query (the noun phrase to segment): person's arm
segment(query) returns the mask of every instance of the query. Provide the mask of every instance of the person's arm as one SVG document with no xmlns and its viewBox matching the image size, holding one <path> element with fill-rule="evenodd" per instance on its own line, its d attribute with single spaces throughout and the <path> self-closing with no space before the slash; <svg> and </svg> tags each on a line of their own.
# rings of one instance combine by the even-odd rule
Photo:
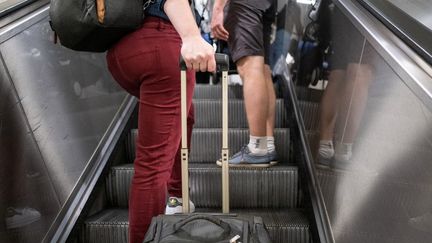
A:
<svg viewBox="0 0 432 243">
<path fill-rule="evenodd" d="M 200 32 L 191 11 L 188 0 L 166 0 L 164 7 L 164 11 L 179 34 L 183 42 L 181 50 L 181 54 L 184 59 L 186 64 L 189 69 L 193 69 L 197 71 L 203 71 L 215 72 L 216 66 L 213 47 L 209 44 L 201 37 Z"/>
<path fill-rule="evenodd" d="M 212 34 L 214 38 L 220 39 L 226 41 L 228 40 L 229 34 L 227 30 L 225 29 L 223 25 L 224 21 L 224 8 L 227 2 L 227 0 L 215 0 L 212 13 L 211 28 Z"/>
</svg>

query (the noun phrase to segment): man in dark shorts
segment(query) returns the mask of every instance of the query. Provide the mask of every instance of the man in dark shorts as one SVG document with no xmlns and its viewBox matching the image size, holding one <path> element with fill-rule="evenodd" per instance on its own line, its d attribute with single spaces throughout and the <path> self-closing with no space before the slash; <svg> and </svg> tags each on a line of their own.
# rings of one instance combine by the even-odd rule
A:
<svg viewBox="0 0 432 243">
<path fill-rule="evenodd" d="M 270 43 L 271 25 L 274 19 L 274 8 L 273 0 L 230 0 L 227 7 L 224 21 L 224 10 L 227 0 L 215 0 L 212 19 L 212 33 L 215 38 L 227 41 L 232 58 L 243 81 L 243 90 L 250 135 L 249 144 L 245 146 L 229 160 L 230 166 L 248 166 L 267 167 L 276 162 L 276 154 L 273 137 L 275 113 L 275 96 L 268 57 Z M 220 160 L 216 163 L 220 164 Z"/>
<path fill-rule="evenodd" d="M 360 128 L 362 118 L 366 108 L 369 86 L 374 77 L 374 69 L 370 63 L 373 56 L 368 53 L 375 53 L 362 35 L 340 10 L 332 6 L 333 2 L 329 1 L 323 10 L 328 17 L 328 24 L 327 33 L 330 34 L 331 52 L 329 60 L 329 72 L 328 83 L 321 99 L 320 108 L 320 140 L 319 144 L 317 166 L 323 168 L 347 169 L 347 168 L 370 172 L 369 168 L 365 168 L 360 164 L 355 165 L 351 162 L 353 155 L 353 146 Z"/>
</svg>

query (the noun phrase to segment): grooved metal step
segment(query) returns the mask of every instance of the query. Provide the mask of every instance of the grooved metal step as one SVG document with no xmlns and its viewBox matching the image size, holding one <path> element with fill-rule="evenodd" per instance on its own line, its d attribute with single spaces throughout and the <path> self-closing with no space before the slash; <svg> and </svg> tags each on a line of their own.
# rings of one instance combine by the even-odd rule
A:
<svg viewBox="0 0 432 243">
<path fill-rule="evenodd" d="M 301 101 L 299 101 L 299 105 L 304 121 L 305 129 L 308 130 L 318 131 L 319 129 L 320 115 L 320 104 L 315 102 Z"/>
<path fill-rule="evenodd" d="M 197 85 L 196 84 L 193 98 L 196 99 L 221 99 L 222 95 L 222 89 L 220 85 Z M 243 86 L 237 85 L 229 85 L 228 94 L 229 98 L 232 99 L 243 99 Z M 276 96 L 280 98 L 282 97 L 279 92 L 279 90 L 276 84 L 274 85 L 275 89 L 275 92 Z"/>
<path fill-rule="evenodd" d="M 312 241 L 309 228 L 309 223 L 302 209 L 258 210 L 232 210 L 232 213 L 237 213 L 240 215 L 246 215 L 261 216 L 270 234 L 273 243 L 285 243 L 289 242 L 302 243 L 311 243 Z M 107 243 L 128 243 L 128 209 L 110 209 L 93 216 L 86 220 L 84 228 L 82 232 L 83 242 L 90 243 L 98 243 L 102 242 Z M 205 209 L 202 211 L 210 211 Z"/>
<path fill-rule="evenodd" d="M 257 169 L 233 168 L 229 170 L 230 178 L 230 208 L 269 208 L 293 208 L 298 206 L 298 168 L 295 166 L 281 166 L 277 165 L 266 169 Z M 215 164 L 190 164 L 189 168 L 190 176 L 190 191 L 191 199 L 197 207 L 206 208 L 221 208 L 221 168 Z M 128 207 L 129 187 L 133 174 L 133 164 L 126 164 L 113 167 L 107 179 L 107 196 L 112 206 L 124 207 Z"/>
<path fill-rule="evenodd" d="M 310 101 L 318 103 L 320 103 L 324 90 L 310 89 L 312 88 L 296 86 L 295 88 L 298 100 Z"/>
<path fill-rule="evenodd" d="M 193 130 L 191 145 L 190 163 L 213 163 L 221 157 L 222 132 L 219 128 L 205 129 L 199 128 Z M 280 162 L 289 162 L 289 145 L 290 137 L 288 128 L 277 128 L 274 133 L 275 137 L 275 144 L 278 154 Z M 241 129 L 237 128 L 229 130 L 229 141 L 230 155 L 231 155 L 239 151 L 241 147 L 248 143 L 249 139 L 249 134 L 247 129 Z M 132 163 L 135 157 L 135 144 L 137 133 L 137 129 L 131 130 L 131 132 L 128 141 L 130 163 Z"/>
<path fill-rule="evenodd" d="M 222 100 L 194 100 L 195 112 L 195 121 L 194 128 L 220 128 L 222 125 Z M 247 128 L 248 126 L 245 109 L 244 102 L 243 100 L 229 100 L 229 112 L 228 116 L 230 128 Z M 275 116 L 275 127 L 287 127 L 288 121 L 282 98 L 276 101 Z"/>
</svg>

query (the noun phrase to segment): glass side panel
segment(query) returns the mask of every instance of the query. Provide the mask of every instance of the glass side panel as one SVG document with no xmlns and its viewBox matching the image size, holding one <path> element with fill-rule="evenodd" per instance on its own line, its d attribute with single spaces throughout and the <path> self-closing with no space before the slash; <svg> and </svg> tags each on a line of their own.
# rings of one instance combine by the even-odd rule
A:
<svg viewBox="0 0 432 243">
<path fill-rule="evenodd" d="M 52 43 L 52 34 L 47 18 L 27 29 L 0 45 L 0 51 L 5 64 L 0 76 L 2 100 L 0 104 L 0 173 L 0 242 L 40 242 L 72 191 L 92 155 L 123 101 L 126 95 L 112 79 L 106 67 L 104 54 L 81 53 L 68 50 Z"/>
<path fill-rule="evenodd" d="M 301 57 L 291 66 L 295 78 L 297 93 L 304 120 L 315 165 L 335 239 L 337 243 L 432 242 L 432 113 L 430 107 L 426 107 L 353 25 L 333 4 L 329 4 L 319 22 L 319 27 L 325 30 L 322 35 L 306 31 L 312 37 L 302 36 L 300 46 L 294 56 Z"/>
</svg>

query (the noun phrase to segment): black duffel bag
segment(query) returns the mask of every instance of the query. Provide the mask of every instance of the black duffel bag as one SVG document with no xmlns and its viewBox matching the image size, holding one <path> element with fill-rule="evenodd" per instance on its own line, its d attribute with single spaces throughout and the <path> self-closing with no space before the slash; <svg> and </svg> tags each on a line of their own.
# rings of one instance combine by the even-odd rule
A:
<svg viewBox="0 0 432 243">
<path fill-rule="evenodd" d="M 155 0 L 51 0 L 50 9 L 51 26 L 59 38 L 62 45 L 68 48 L 79 51 L 100 52 L 104 52 L 125 35 L 130 32 L 135 30 L 141 26 L 144 16 L 144 4 L 148 5 Z"/>
<path fill-rule="evenodd" d="M 250 218 L 225 215 L 219 215 L 215 216 L 210 214 L 193 214 L 179 216 L 181 215 L 170 216 L 162 215 L 154 217 L 144 239 L 143 243 L 219 243 L 239 242 L 246 243 L 271 243 L 269 235 L 264 225 L 261 217 L 250 217 Z"/>
</svg>

